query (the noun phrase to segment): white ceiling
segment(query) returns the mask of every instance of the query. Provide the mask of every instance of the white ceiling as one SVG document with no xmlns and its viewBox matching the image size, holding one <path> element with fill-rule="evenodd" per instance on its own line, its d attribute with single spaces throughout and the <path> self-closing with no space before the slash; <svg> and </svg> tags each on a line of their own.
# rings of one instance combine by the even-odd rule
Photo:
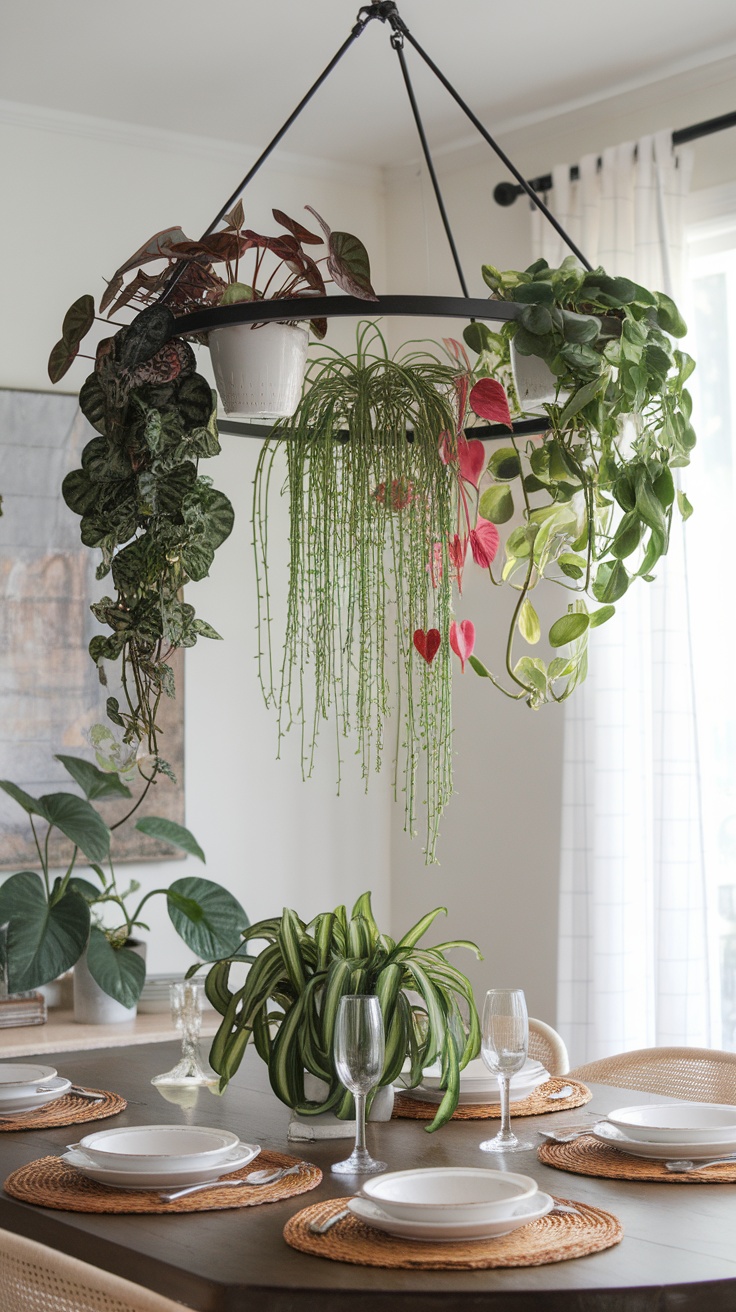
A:
<svg viewBox="0 0 736 1312">
<path fill-rule="evenodd" d="M 17 0 L 4 6 L 0 47 L 0 96 L 7 100 L 258 146 L 264 145 L 350 32 L 359 0 Z M 491 130 L 571 103 L 595 99 L 736 53 L 733 0 L 697 0 L 697 4 L 664 0 L 554 0 L 399 0 L 399 11 L 414 35 Z M 372 165 L 393 165 L 418 155 L 415 131 L 386 25 L 372 22 L 285 139 L 284 147 L 293 152 Z M 435 147 L 467 136 L 471 127 L 410 49 L 407 53 L 430 140 Z"/>
</svg>

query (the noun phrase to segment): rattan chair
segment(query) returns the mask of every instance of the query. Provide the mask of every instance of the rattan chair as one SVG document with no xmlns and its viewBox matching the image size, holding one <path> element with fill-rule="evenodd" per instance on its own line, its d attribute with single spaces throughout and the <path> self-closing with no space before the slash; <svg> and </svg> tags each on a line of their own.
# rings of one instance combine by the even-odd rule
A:
<svg viewBox="0 0 736 1312">
<path fill-rule="evenodd" d="M 529 1045 L 528 1052 L 530 1057 L 541 1062 L 546 1069 L 552 1075 L 559 1075 L 566 1074 L 569 1070 L 569 1062 L 567 1050 L 563 1040 L 556 1030 L 544 1022 L 530 1017 L 529 1022 Z"/>
<path fill-rule="evenodd" d="M 576 1079 L 670 1096 L 685 1100 L 702 1101 L 736 1105 L 736 1053 L 713 1049 L 682 1047 L 662 1047 L 642 1049 L 615 1055 L 582 1065 L 569 1073 Z"/>
<path fill-rule="evenodd" d="M 154 1293 L 125 1279 L 110 1274 L 68 1255 L 7 1231 L 0 1230 L 0 1307 L 3 1312 L 184 1312 L 184 1305 Z"/>
</svg>

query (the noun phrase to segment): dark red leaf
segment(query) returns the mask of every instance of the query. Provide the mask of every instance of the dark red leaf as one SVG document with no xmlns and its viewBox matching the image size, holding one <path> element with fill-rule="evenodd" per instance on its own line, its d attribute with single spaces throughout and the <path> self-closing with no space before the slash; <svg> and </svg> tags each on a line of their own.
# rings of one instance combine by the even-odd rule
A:
<svg viewBox="0 0 736 1312">
<path fill-rule="evenodd" d="M 463 433 L 458 435 L 458 455 L 460 476 L 477 489 L 485 464 L 485 450 L 481 441 L 477 439 L 468 441 Z"/>
<path fill-rule="evenodd" d="M 51 382 L 55 384 L 65 375 L 78 353 L 79 343 L 70 344 L 62 338 L 51 351 L 48 362 L 48 374 Z"/>
<path fill-rule="evenodd" d="M 431 664 L 441 644 L 441 636 L 439 630 L 435 628 L 431 628 L 425 633 L 422 629 L 417 629 L 413 635 L 413 644 L 417 651 L 428 664 Z"/>
<path fill-rule="evenodd" d="M 480 517 L 477 521 L 475 529 L 470 532 L 470 545 L 474 561 L 483 568 L 488 568 L 495 558 L 498 548 L 500 539 L 498 530 L 494 524 Z"/>
<path fill-rule="evenodd" d="M 298 241 L 303 244 L 322 244 L 322 238 L 316 235 L 307 229 L 297 221 L 291 218 L 283 212 L 277 209 L 273 209 L 272 212 L 276 221 L 291 232 Z"/>
<path fill-rule="evenodd" d="M 503 424 L 511 428 L 512 424 L 507 397 L 504 389 L 498 381 L 489 378 L 485 378 L 478 381 L 471 390 L 470 397 L 470 405 L 475 414 L 491 422 Z"/>
</svg>

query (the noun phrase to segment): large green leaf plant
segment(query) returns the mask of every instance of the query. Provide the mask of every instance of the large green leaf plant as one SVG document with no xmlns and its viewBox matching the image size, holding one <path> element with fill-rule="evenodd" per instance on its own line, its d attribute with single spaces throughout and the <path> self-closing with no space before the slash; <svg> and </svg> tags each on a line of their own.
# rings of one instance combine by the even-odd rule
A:
<svg viewBox="0 0 736 1312">
<path fill-rule="evenodd" d="M 667 553 L 674 505 L 685 520 L 693 512 L 686 495 L 677 485 L 677 471 L 688 464 L 696 438 L 690 421 L 692 404 L 686 384 L 695 362 L 672 341 L 685 335 L 686 326 L 670 297 L 648 290 L 623 277 L 609 277 L 601 267 L 586 273 L 571 256 L 557 269 L 540 259 L 520 273 L 484 266 L 483 275 L 495 298 L 523 304 L 522 314 L 496 334 L 479 322 L 468 326 L 463 336 L 476 355 L 470 381 L 501 378 L 508 370 L 509 341 L 517 357 L 536 356 L 550 368 L 554 400 L 544 406 L 546 422 L 542 437 L 523 444 L 516 438 L 492 451 L 479 492 L 477 512 L 484 522 L 508 527 L 501 570 L 488 569 L 493 583 L 508 583 L 516 592 L 506 648 L 506 684 L 501 683 L 474 654 L 468 659 L 475 672 L 533 707 L 565 699 L 586 676 L 589 632 L 612 617 L 617 604 L 636 580 L 653 581 L 656 564 Z M 552 582 L 571 594 L 567 606 L 548 632 L 550 647 L 566 649 L 548 662 L 528 652 L 542 637 L 533 590 Z M 483 382 L 470 390 L 470 409 L 487 419 Z M 519 639 L 528 649 L 518 655 Z"/>
<path fill-rule="evenodd" d="M 85 794 L 58 792 L 34 798 L 10 781 L 0 781 L 0 786 L 28 815 L 42 873 L 26 870 L 9 876 L 0 888 L 0 924 L 8 923 L 7 965 L 9 991 L 16 992 L 37 988 L 72 968 L 84 953 L 92 976 L 104 991 L 127 1008 L 136 1004 L 145 980 L 145 962 L 128 944 L 138 930 L 149 928 L 140 917 L 146 903 L 153 897 L 164 896 L 174 929 L 198 957 L 234 952 L 249 921 L 238 901 L 215 881 L 189 876 L 178 879 L 167 887 L 148 890 L 129 911 L 126 900 L 140 891 L 134 880 L 127 889 L 119 889 L 111 849 L 112 832 L 92 803 L 102 799 L 131 798 L 130 790 L 117 773 L 102 771 L 82 757 L 60 755 L 56 757 Z M 136 829 L 204 862 L 204 852 L 188 829 L 163 817 L 147 816 L 137 819 Z M 55 828 L 70 841 L 70 858 L 64 874 L 53 877 L 49 862 L 49 839 Z M 77 873 L 79 856 L 86 858 L 93 881 Z M 113 828 L 125 823 L 137 807 L 137 803 Z"/>
<path fill-rule="evenodd" d="M 352 1097 L 339 1082 L 333 1058 L 334 1029 L 340 1000 L 346 994 L 375 994 L 380 1000 L 386 1039 L 384 1070 L 378 1087 L 396 1082 L 407 1059 L 411 1066 L 404 1083 L 417 1086 L 426 1067 L 439 1060 L 446 1091 L 429 1130 L 435 1130 L 449 1120 L 458 1103 L 460 1070 L 480 1051 L 480 1027 L 470 982 L 444 955 L 453 948 L 467 948 L 481 958 L 477 945 L 465 940 L 448 941 L 432 947 L 418 946 L 444 907 L 431 911 L 397 941 L 378 930 L 367 892 L 356 901 L 350 917 L 343 905 L 306 923 L 292 910 L 286 908 L 281 916 L 260 922 L 245 930 L 241 950 L 211 965 L 205 983 L 207 996 L 223 1018 L 212 1045 L 210 1060 L 224 1088 L 237 1070 L 250 1039 L 268 1066 L 271 1085 L 279 1099 L 305 1117 L 329 1111 L 344 1119 L 354 1115 Z M 328 1088 L 322 1101 L 305 1097 L 304 1072 L 323 1080 Z M 244 983 L 231 988 L 231 970 L 241 973 L 243 961 L 251 964 Z M 265 940 L 267 945 L 256 957 L 247 952 L 251 940 Z"/>
</svg>

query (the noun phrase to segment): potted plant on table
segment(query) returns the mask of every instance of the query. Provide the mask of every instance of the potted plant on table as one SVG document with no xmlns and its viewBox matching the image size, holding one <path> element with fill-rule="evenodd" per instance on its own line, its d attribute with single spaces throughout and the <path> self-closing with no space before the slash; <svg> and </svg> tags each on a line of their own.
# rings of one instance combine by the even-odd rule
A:
<svg viewBox="0 0 736 1312">
<path fill-rule="evenodd" d="M 445 1125 L 458 1104 L 460 1070 L 480 1051 L 480 1029 L 471 984 L 446 958 L 447 951 L 460 947 L 481 955 L 476 945 L 463 939 L 420 948 L 420 942 L 444 907 L 431 911 L 397 941 L 379 931 L 368 892 L 359 897 L 349 917 L 343 905 L 306 923 L 293 910 L 285 909 L 282 915 L 247 928 L 238 954 L 210 964 L 205 983 L 207 997 L 223 1018 L 212 1045 L 210 1061 L 224 1088 L 237 1070 L 250 1039 L 268 1066 L 271 1085 L 279 1099 L 304 1117 L 330 1111 L 343 1120 L 353 1117 L 353 1097 L 340 1084 L 333 1059 L 333 1036 L 340 997 L 356 993 L 376 994 L 380 1000 L 386 1039 L 385 1063 L 379 1087 L 391 1086 L 409 1061 L 408 1085 L 419 1084 L 424 1068 L 440 1060 L 445 1094 L 429 1130 Z M 230 982 L 232 966 L 245 962 L 251 963 L 245 983 L 232 989 Z M 304 1085 L 308 1077 L 321 1082 L 319 1097 L 309 1097 Z M 253 940 L 266 940 L 267 945 L 256 957 L 247 953 L 247 945 Z"/>
<path fill-rule="evenodd" d="M 249 919 L 236 899 L 218 883 L 189 875 L 144 894 L 132 911 L 127 910 L 126 899 L 140 890 L 135 883 L 122 892 L 118 885 L 111 850 L 111 831 L 92 802 L 109 798 L 131 798 L 130 790 L 117 773 L 104 772 L 81 757 L 61 755 L 57 758 L 84 792 L 84 797 L 65 791 L 34 798 L 9 781 L 0 781 L 0 786 L 29 816 L 42 874 L 24 871 L 9 876 L 0 888 L 0 923 L 8 923 L 7 956 L 9 988 L 13 993 L 33 989 L 53 980 L 84 958 L 91 979 L 129 1015 L 119 1014 L 114 1019 L 127 1019 L 133 1013 L 145 980 L 145 963 L 133 940 L 136 931 L 148 928 L 140 916 L 147 901 L 163 895 L 174 928 L 193 953 L 210 956 L 235 951 Z M 144 815 L 135 822 L 138 830 L 204 861 L 204 854 L 189 830 L 165 818 Z M 63 874 L 54 878 L 49 867 L 49 837 L 56 828 L 69 839 L 69 862 Z M 93 881 L 76 873 L 79 855 L 85 858 Z M 111 909 L 115 914 L 113 925 L 106 924 Z M 116 826 L 130 818 L 135 807 Z M 46 828 L 45 835 L 38 827 L 39 820 Z"/>
</svg>

